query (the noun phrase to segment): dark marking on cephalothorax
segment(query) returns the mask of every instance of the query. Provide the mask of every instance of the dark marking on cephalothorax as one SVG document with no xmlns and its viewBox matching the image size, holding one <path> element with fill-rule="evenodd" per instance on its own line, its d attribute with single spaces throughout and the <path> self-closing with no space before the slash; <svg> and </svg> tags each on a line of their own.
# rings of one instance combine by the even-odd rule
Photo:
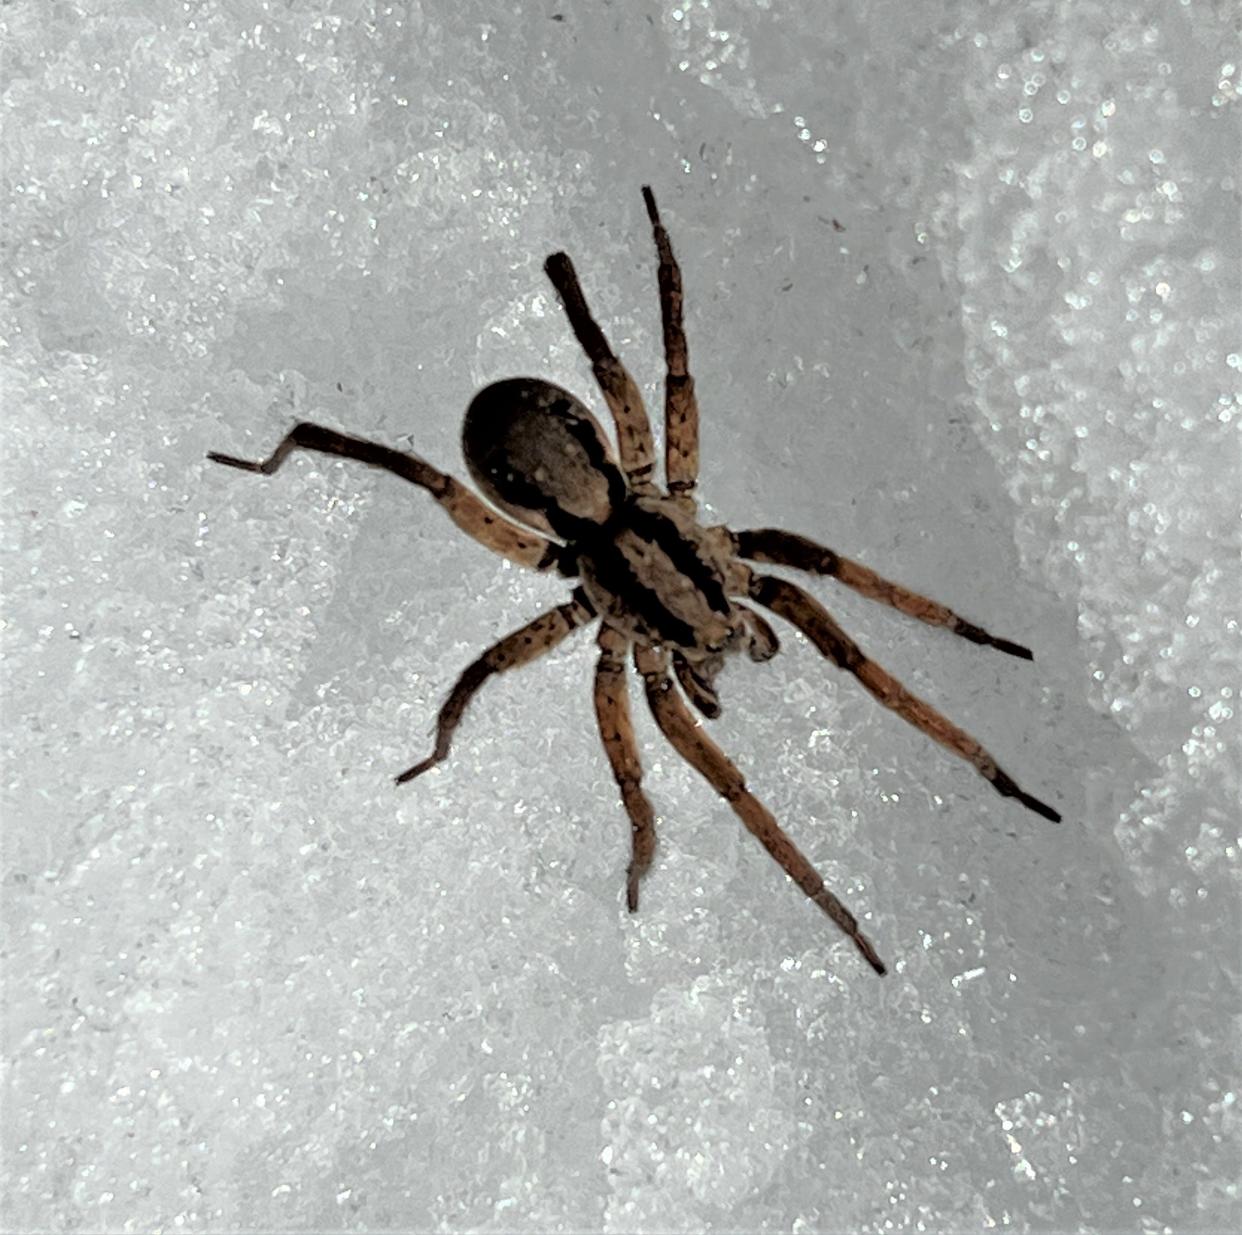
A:
<svg viewBox="0 0 1242 1235">
<path fill-rule="evenodd" d="M 612 599 L 611 614 L 614 618 L 627 616 L 634 620 L 653 642 L 666 643 L 679 647 L 693 647 L 696 643 L 696 631 L 692 625 L 669 610 L 657 590 L 642 578 L 611 535 L 598 534 L 577 547 L 580 554 L 579 570 L 589 575 L 591 581 Z"/>
<path fill-rule="evenodd" d="M 632 494 L 604 525 L 594 529 L 588 538 L 575 544 L 581 577 L 607 621 L 643 640 L 679 648 L 697 663 L 703 656 L 721 653 L 730 645 L 741 616 L 727 595 L 723 562 L 713 548 L 708 533 L 667 500 Z"/>
<path fill-rule="evenodd" d="M 713 564 L 704 559 L 697 545 L 691 541 L 668 515 L 632 504 L 626 514 L 626 522 L 629 528 L 664 552 L 678 572 L 691 581 L 713 611 L 722 615 L 728 615 L 732 609 L 725 593 L 723 577 Z"/>
</svg>

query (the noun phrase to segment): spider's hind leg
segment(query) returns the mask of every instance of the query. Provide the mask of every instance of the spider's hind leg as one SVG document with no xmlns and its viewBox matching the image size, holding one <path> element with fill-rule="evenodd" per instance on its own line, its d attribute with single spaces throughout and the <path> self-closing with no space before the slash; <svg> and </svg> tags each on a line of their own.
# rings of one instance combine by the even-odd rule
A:
<svg viewBox="0 0 1242 1235">
<path fill-rule="evenodd" d="M 632 376 L 614 352 L 602 330 L 592 315 L 571 259 L 562 251 L 547 257 L 544 270 L 558 294 L 575 335 L 591 363 L 594 375 L 612 414 L 617 435 L 621 466 L 631 489 L 639 493 L 654 493 L 656 489 L 652 476 L 654 469 L 654 448 L 650 426 L 640 391 Z"/>
<path fill-rule="evenodd" d="M 681 273 L 667 231 L 661 221 L 652 190 L 643 185 L 642 192 L 659 258 L 658 277 L 666 363 L 665 396 L 665 465 L 667 490 L 672 497 L 685 499 L 692 506 L 699 468 L 699 411 L 693 378 L 688 369 L 688 350 L 683 320 L 683 290 Z"/>
<path fill-rule="evenodd" d="M 740 772 L 696 722 L 677 693 L 667 671 L 667 655 L 649 648 L 635 647 L 635 663 L 644 680 L 649 705 L 661 731 L 677 752 L 725 798 L 743 823 L 806 894 L 849 937 L 876 973 L 883 975 L 887 970 L 867 936 L 861 931 L 856 918 L 827 887 L 812 865 L 784 832 L 767 808 L 749 791 Z"/>
</svg>

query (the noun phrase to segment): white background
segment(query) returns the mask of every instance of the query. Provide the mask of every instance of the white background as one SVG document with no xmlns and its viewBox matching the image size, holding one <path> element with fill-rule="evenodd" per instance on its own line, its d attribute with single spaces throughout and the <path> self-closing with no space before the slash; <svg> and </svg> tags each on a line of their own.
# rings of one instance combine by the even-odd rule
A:
<svg viewBox="0 0 1242 1235">
<path fill-rule="evenodd" d="M 1239 61 L 1231 4 L 1144 0 L 1002 3 L 727 0 L 524 3 L 24 3 L 5 5 L 5 914 L 7 944 L 4 1226 L 12 1230 L 1216 1230 L 1234 1225 L 1237 1206 L 1238 767 Z M 360 466 L 303 455 L 270 480 L 213 467 L 208 448 L 260 457 L 301 417 L 411 449 L 462 476 L 456 434 L 473 390 L 502 375 L 544 375 L 602 404 L 540 268 L 554 248 L 573 254 L 595 311 L 657 408 L 662 368 L 653 252 L 639 192 L 654 186 L 685 273 L 691 356 L 702 400 L 705 518 L 810 534 L 1036 650 L 1032 666 L 913 623 L 820 580 L 813 587 L 869 651 L 985 742 L 1021 784 L 1065 813 L 1058 827 L 1024 811 L 864 694 L 791 632 L 771 665 L 730 664 L 715 735 L 872 934 L 893 971 L 880 981 L 741 829 L 728 807 L 639 720 L 661 845 L 636 918 L 623 910 L 628 827 L 592 724 L 590 635 L 484 691 L 463 723 L 450 764 L 399 790 L 390 777 L 428 751 L 434 711 L 462 668 L 489 642 L 565 596 L 568 584 L 508 567 L 460 535 L 424 493 Z"/>
</svg>

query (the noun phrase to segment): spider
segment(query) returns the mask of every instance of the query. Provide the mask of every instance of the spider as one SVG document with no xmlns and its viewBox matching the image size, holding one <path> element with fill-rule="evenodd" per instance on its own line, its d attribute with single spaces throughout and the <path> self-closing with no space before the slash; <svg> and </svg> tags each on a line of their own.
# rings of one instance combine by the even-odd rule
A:
<svg viewBox="0 0 1242 1235">
<path fill-rule="evenodd" d="M 428 491 L 460 529 L 481 544 L 520 565 L 578 580 L 570 599 L 502 638 L 464 670 L 439 712 L 433 752 L 395 778 L 400 785 L 443 762 L 470 701 L 489 677 L 535 661 L 580 628 L 599 619 L 593 701 L 603 744 L 632 828 L 626 887 L 627 909 L 638 910 L 640 882 L 652 864 L 656 829 L 630 717 L 625 659 L 631 653 L 657 726 L 676 751 L 708 781 L 803 892 L 844 932 L 878 975 L 887 971 L 870 940 L 689 709 L 713 719 L 721 712 L 715 681 L 728 655 L 740 651 L 760 663 L 778 652 L 777 636 L 756 605 L 788 621 L 837 667 L 854 676 L 876 700 L 970 763 L 998 793 L 1057 823 L 1061 814 L 1021 789 L 981 745 L 867 657 L 818 601 L 791 581 L 752 569 L 751 563 L 765 563 L 832 578 L 873 600 L 978 644 L 1030 661 L 1031 650 L 991 634 L 940 604 L 798 534 L 771 528 L 738 531 L 699 523 L 696 511 L 699 413 L 683 325 L 683 290 L 680 270 L 650 187 L 641 189 L 655 241 L 664 347 L 665 489 L 656 485 L 653 437 L 639 389 L 593 318 L 569 256 L 554 252 L 544 265 L 616 424 L 616 452 L 588 407 L 570 392 L 543 379 L 523 377 L 497 381 L 476 394 L 465 415 L 461 443 L 469 473 L 493 506 L 419 457 L 308 422 L 296 424 L 265 461 L 251 461 L 211 451 L 209 460 L 269 476 L 297 449 L 338 455 L 384 469 Z"/>
</svg>

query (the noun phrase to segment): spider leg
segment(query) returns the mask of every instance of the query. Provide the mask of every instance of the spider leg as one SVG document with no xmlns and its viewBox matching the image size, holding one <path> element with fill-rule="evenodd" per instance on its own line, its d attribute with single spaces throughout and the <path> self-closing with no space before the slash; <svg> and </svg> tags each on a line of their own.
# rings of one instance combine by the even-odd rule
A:
<svg viewBox="0 0 1242 1235">
<path fill-rule="evenodd" d="M 923 700 L 908 692 L 904 686 L 874 661 L 870 660 L 814 598 L 790 582 L 772 576 L 754 575 L 750 585 L 749 596 L 798 627 L 825 656 L 856 677 L 879 702 L 970 763 L 1003 796 L 1015 798 L 1027 808 L 1053 822 L 1061 822 L 1060 813 L 1021 789 L 984 747 Z"/>
<path fill-rule="evenodd" d="M 884 578 L 865 566 L 797 534 L 775 529 L 753 529 L 733 533 L 737 555 L 748 560 L 787 566 L 815 574 L 831 576 L 870 599 L 890 606 L 929 625 L 941 626 L 976 644 L 987 645 L 1019 658 L 1033 660 L 1033 653 L 1024 646 L 995 636 L 962 618 L 947 607 Z"/>
<path fill-rule="evenodd" d="M 635 647 L 635 663 L 644 680 L 648 701 L 659 728 L 673 747 L 726 799 L 742 822 L 806 894 L 849 937 L 878 975 L 887 972 L 869 939 L 861 931 L 855 917 L 826 886 L 807 858 L 801 853 L 764 805 L 748 790 L 742 774 L 696 722 L 674 688 L 667 671 L 668 655 L 650 648 Z"/>
<path fill-rule="evenodd" d="M 571 259 L 563 251 L 551 255 L 545 262 L 545 272 L 557 291 L 576 337 L 591 363 L 595 376 L 612 414 L 617 431 L 621 466 L 633 490 L 639 493 L 656 492 L 652 477 L 654 466 L 654 446 L 650 427 L 640 391 L 629 372 L 613 352 L 602 330 L 592 317 Z"/>
<path fill-rule="evenodd" d="M 699 413 L 693 378 L 688 369 L 688 349 L 683 323 L 683 291 L 681 273 L 667 232 L 661 221 L 652 191 L 648 186 L 643 186 L 642 193 L 652 227 L 659 260 L 658 278 L 666 362 L 665 397 L 665 469 L 667 490 L 671 496 L 691 498 L 698 477 L 699 453 L 698 433 Z"/>
<path fill-rule="evenodd" d="M 545 571 L 558 563 L 560 547 L 497 514 L 457 480 L 441 472 L 417 456 L 354 437 L 308 422 L 296 424 L 265 461 L 251 461 L 213 451 L 208 453 L 209 460 L 231 467 L 270 476 L 278 470 L 290 454 L 299 449 L 338 455 L 387 470 L 429 491 L 458 527 L 487 548 L 519 564 Z"/>
<path fill-rule="evenodd" d="M 445 759 L 449 752 L 453 736 L 471 700 L 486 680 L 494 675 L 530 663 L 555 647 L 574 631 L 592 619 L 596 613 L 581 589 L 575 589 L 572 600 L 540 615 L 524 626 L 501 639 L 464 670 L 438 714 L 435 746 L 432 755 L 396 776 L 396 783 L 401 784 L 416 778 Z"/>
<path fill-rule="evenodd" d="M 625 657 L 628 640 L 622 633 L 602 624 L 597 640 L 600 651 L 594 682 L 594 702 L 601 738 L 631 824 L 632 851 L 627 873 L 627 907 L 631 913 L 638 911 L 639 883 L 652 863 L 655 847 L 655 825 L 652 807 L 641 786 L 642 770 L 630 714 Z"/>
</svg>

